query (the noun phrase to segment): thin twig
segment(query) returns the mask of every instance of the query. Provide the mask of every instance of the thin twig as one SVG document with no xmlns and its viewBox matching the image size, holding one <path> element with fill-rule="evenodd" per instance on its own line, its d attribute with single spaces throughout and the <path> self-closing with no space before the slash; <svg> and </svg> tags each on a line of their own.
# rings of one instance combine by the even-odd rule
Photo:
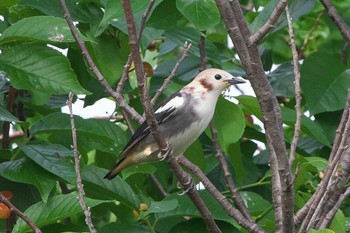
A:
<svg viewBox="0 0 350 233">
<path fill-rule="evenodd" d="M 27 225 L 31 227 L 32 230 L 36 233 L 41 233 L 41 231 L 27 216 L 13 205 L 0 191 L 0 202 L 4 203 L 6 206 L 18 216 L 25 221 Z"/>
<path fill-rule="evenodd" d="M 85 202 L 84 199 L 84 195 L 85 195 L 81 177 L 80 168 L 80 156 L 77 149 L 77 138 L 75 124 L 73 113 L 72 104 L 73 99 L 73 95 L 70 91 L 68 98 L 68 105 L 70 116 L 70 120 L 72 132 L 72 139 L 73 143 L 72 147 L 74 156 L 75 166 L 76 179 L 78 192 L 79 193 L 78 198 L 79 203 L 81 206 L 83 210 L 85 217 L 85 221 L 88 226 L 91 233 L 96 233 L 96 230 L 92 222 L 91 217 L 90 207 L 87 207 Z"/>
<path fill-rule="evenodd" d="M 288 26 L 288 30 L 290 38 L 290 44 L 292 52 L 293 60 L 293 68 L 295 79 L 294 83 L 295 87 L 295 96 L 296 102 L 295 106 L 296 114 L 296 120 L 294 128 L 294 133 L 290 148 L 289 164 L 291 168 L 295 159 L 295 158 L 297 143 L 299 139 L 300 135 L 300 131 L 302 115 L 301 110 L 301 99 L 302 99 L 301 95 L 300 80 L 301 76 L 298 68 L 299 62 L 298 58 L 299 58 L 295 43 L 294 36 L 293 28 L 292 25 L 292 21 L 287 4 L 285 8 L 287 18 Z"/>
<path fill-rule="evenodd" d="M 178 163 L 172 154 L 172 151 L 170 146 L 162 136 L 158 125 L 155 119 L 152 107 L 146 87 L 145 79 L 145 75 L 142 64 L 136 33 L 136 27 L 135 22 L 131 8 L 130 1 L 126 0 L 122 0 L 122 4 L 124 11 L 127 24 L 129 39 L 129 43 L 135 66 L 135 71 L 142 104 L 144 109 L 147 122 L 150 130 L 163 156 L 168 163 L 173 173 L 178 179 L 182 187 L 185 188 L 186 192 L 200 213 L 208 229 L 213 232 L 221 232 L 211 215 L 207 207 L 196 191 L 194 183 L 191 177 L 183 171 Z"/>
<path fill-rule="evenodd" d="M 230 191 L 232 200 L 233 200 L 237 207 L 245 218 L 249 219 L 249 221 L 253 222 L 253 219 L 252 219 L 246 206 L 233 181 L 231 172 L 229 170 L 228 165 L 226 161 L 222 152 L 218 138 L 218 134 L 213 119 L 210 123 L 210 128 L 215 151 L 215 155 L 224 173 L 225 178 L 227 187 Z"/>
<path fill-rule="evenodd" d="M 169 194 L 164 188 L 157 178 L 154 174 L 150 174 L 150 178 L 151 178 L 153 182 L 156 186 L 160 192 L 164 197 L 168 196 Z"/>
<path fill-rule="evenodd" d="M 256 44 L 260 42 L 267 34 L 270 30 L 272 30 L 275 24 L 282 13 L 288 2 L 287 0 L 280 0 L 274 9 L 269 18 L 266 22 L 255 34 L 251 36 L 250 41 L 251 44 Z"/>
<path fill-rule="evenodd" d="M 173 78 L 175 75 L 180 65 L 186 57 L 191 47 L 191 43 L 185 42 L 183 46 L 184 48 L 182 55 L 175 65 L 169 76 L 165 79 L 161 87 L 157 90 L 155 95 L 154 96 L 151 101 L 151 105 L 153 106 L 156 102 L 160 96 L 170 83 Z"/>
<path fill-rule="evenodd" d="M 201 63 L 199 71 L 202 71 L 206 69 L 207 63 L 205 47 L 205 43 L 206 37 L 205 38 L 206 32 L 207 31 L 203 31 L 199 41 L 198 46 L 200 54 L 200 62 L 201 60 L 200 65 Z"/>
<path fill-rule="evenodd" d="M 322 224 L 320 225 L 319 229 L 326 228 L 327 228 L 328 224 L 333 218 L 335 214 L 338 210 L 340 206 L 344 201 L 344 200 L 350 196 L 350 187 L 348 187 L 344 193 L 340 196 L 338 200 L 334 206 L 327 214 L 323 220 Z"/>
<path fill-rule="evenodd" d="M 201 170 L 184 156 L 180 156 L 178 159 L 178 162 L 188 169 L 197 176 L 203 185 L 209 193 L 213 195 L 213 196 L 218 202 L 226 212 L 228 215 L 234 219 L 242 226 L 250 232 L 260 233 L 265 232 L 264 230 L 260 228 L 257 224 L 249 219 L 245 218 L 240 211 L 233 207 L 226 197 L 222 195 L 220 191 L 218 190 Z"/>
<path fill-rule="evenodd" d="M 308 44 L 312 39 L 313 34 L 319 25 L 324 12 L 325 11 L 321 11 L 318 15 L 317 19 L 316 19 L 314 24 L 310 31 L 309 30 L 308 34 L 304 40 L 302 45 L 299 51 L 299 59 L 303 59 L 305 50 Z"/>
<path fill-rule="evenodd" d="M 79 37 L 78 31 L 74 24 L 70 13 L 65 0 L 60 0 L 60 2 L 64 12 L 64 16 L 70 29 L 72 34 L 79 46 L 81 50 L 83 55 L 88 63 L 89 67 L 92 71 L 97 79 L 104 88 L 108 94 L 110 94 L 118 103 L 121 108 L 122 108 L 131 115 L 133 119 L 137 120 L 139 122 L 143 121 L 139 119 L 142 117 L 131 107 L 127 104 L 123 97 L 113 90 L 113 88 L 109 85 L 107 81 L 103 76 L 95 64 L 85 45 L 84 41 Z"/>
</svg>

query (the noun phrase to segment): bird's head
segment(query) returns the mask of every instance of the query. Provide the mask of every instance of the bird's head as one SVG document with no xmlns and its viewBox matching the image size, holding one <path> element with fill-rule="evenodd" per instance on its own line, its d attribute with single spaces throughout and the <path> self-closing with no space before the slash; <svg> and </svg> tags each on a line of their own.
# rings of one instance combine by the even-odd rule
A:
<svg viewBox="0 0 350 233">
<path fill-rule="evenodd" d="M 220 93 L 231 85 L 245 83 L 246 81 L 242 79 L 233 76 L 229 73 L 223 70 L 212 68 L 205 70 L 198 74 L 194 80 L 191 83 L 187 85 L 188 89 L 195 91 L 204 91 L 210 93 L 216 93 L 220 94 Z"/>
</svg>

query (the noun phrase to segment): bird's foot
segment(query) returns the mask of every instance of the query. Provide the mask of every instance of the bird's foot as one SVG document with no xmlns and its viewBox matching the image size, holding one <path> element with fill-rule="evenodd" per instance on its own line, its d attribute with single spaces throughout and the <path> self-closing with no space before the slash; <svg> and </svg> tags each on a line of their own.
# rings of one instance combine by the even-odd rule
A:
<svg viewBox="0 0 350 233">
<path fill-rule="evenodd" d="M 162 152 L 158 154 L 158 159 L 161 161 L 165 160 L 168 156 L 170 156 L 173 152 L 168 143 L 167 146 L 163 151 L 162 149 Z"/>
<path fill-rule="evenodd" d="M 178 188 L 182 188 L 184 189 L 183 192 L 178 193 L 179 197 L 180 196 L 187 194 L 189 192 L 194 192 L 195 188 L 195 183 L 194 183 L 192 178 L 189 176 L 187 176 L 185 181 L 182 183 L 178 182 L 177 185 Z"/>
</svg>

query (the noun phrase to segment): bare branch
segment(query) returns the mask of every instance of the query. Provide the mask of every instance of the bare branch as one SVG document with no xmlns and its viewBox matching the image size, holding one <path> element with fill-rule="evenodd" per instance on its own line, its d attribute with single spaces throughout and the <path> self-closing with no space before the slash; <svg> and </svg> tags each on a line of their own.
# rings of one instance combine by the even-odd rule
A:
<svg viewBox="0 0 350 233">
<path fill-rule="evenodd" d="M 153 106 L 156 102 L 160 96 L 170 83 L 173 78 L 175 75 L 180 65 L 186 57 L 191 47 L 191 43 L 185 42 L 183 46 L 184 48 L 181 58 L 177 61 L 173 69 L 170 74 L 164 81 L 161 87 L 159 88 L 154 96 L 151 101 L 151 105 Z"/>
<path fill-rule="evenodd" d="M 206 36 L 205 38 L 206 31 L 203 31 L 199 41 L 198 46 L 200 54 L 200 61 L 201 59 L 200 65 L 201 63 L 199 71 L 202 71 L 206 69 L 207 63 L 205 47 L 205 42 Z"/>
<path fill-rule="evenodd" d="M 302 115 L 301 110 L 301 98 L 302 100 L 301 94 L 300 79 L 301 77 L 298 66 L 299 64 L 299 58 L 294 39 L 294 34 L 292 25 L 292 21 L 287 4 L 285 8 L 287 18 L 288 26 L 288 30 L 290 38 L 290 44 L 292 52 L 293 60 L 293 68 L 295 79 L 294 83 L 295 87 L 295 94 L 296 102 L 295 106 L 296 114 L 296 120 L 294 128 L 294 133 L 290 149 L 289 164 L 291 168 L 296 157 L 295 156 L 296 150 L 298 139 L 299 141 Z"/>
<path fill-rule="evenodd" d="M 159 127 L 154 117 L 154 113 L 151 105 L 148 93 L 146 89 L 145 76 L 140 55 L 138 43 L 136 33 L 136 28 L 129 0 L 123 0 L 122 3 L 124 10 L 127 24 L 129 39 L 129 44 L 131 49 L 131 53 L 134 61 L 135 66 L 135 70 L 137 78 L 138 87 L 140 92 L 141 100 L 145 113 L 146 119 L 151 132 L 163 156 L 168 163 L 171 169 L 178 179 L 184 189 L 185 188 L 187 194 L 191 199 L 200 213 L 209 230 L 213 232 L 221 232 L 211 215 L 208 209 L 205 204 L 196 191 L 194 183 L 190 176 L 183 171 L 172 154 L 172 151 L 169 145 L 164 139 L 161 134 Z"/>
<path fill-rule="evenodd" d="M 228 166 L 221 149 L 220 144 L 218 140 L 218 136 L 213 119 L 210 124 L 210 128 L 215 151 L 215 155 L 218 160 L 221 167 L 224 173 L 226 184 L 231 194 L 231 197 L 237 207 L 245 218 L 249 219 L 249 221 L 253 222 L 253 220 L 250 215 L 248 210 L 245 205 L 243 200 L 236 187 L 232 178 L 232 175 L 229 170 Z"/>
<path fill-rule="evenodd" d="M 338 13 L 336 9 L 330 0 L 320 0 L 327 12 L 332 21 L 333 21 L 338 28 L 344 39 L 349 46 L 350 46 L 350 29 L 347 25 L 345 21 L 343 19 Z"/>
<path fill-rule="evenodd" d="M 322 199 L 323 199 L 327 191 L 329 186 L 329 182 L 336 172 L 338 163 L 341 156 L 344 152 L 347 147 L 346 143 L 350 130 L 350 119 L 349 115 L 350 113 L 349 109 L 350 105 L 350 89 L 349 89 L 345 108 L 342 117 L 341 121 L 336 132 L 336 137 L 333 146 L 331 154 L 325 172 L 324 176 L 317 188 L 313 196 L 306 204 L 297 214 L 299 219 L 303 219 L 303 222 L 299 232 L 307 232 L 308 228 L 310 227 L 311 221 L 318 213 L 315 213 L 316 209 L 322 209 L 321 207 L 326 204 Z M 305 214 L 307 212 L 306 216 L 300 216 L 301 214 Z M 308 208 L 308 211 L 304 210 Z"/>
<path fill-rule="evenodd" d="M 278 19 L 282 13 L 288 2 L 287 0 L 280 0 L 271 14 L 271 15 L 264 25 L 253 35 L 251 36 L 250 41 L 251 44 L 256 44 L 260 42 L 274 26 Z"/>
<path fill-rule="evenodd" d="M 28 226 L 36 233 L 42 233 L 42 232 L 27 216 L 13 205 L 0 191 L 0 202 L 4 203 L 6 206 L 18 216 L 25 221 Z"/>
<path fill-rule="evenodd" d="M 127 104 L 123 97 L 113 90 L 101 73 L 95 64 L 85 45 L 84 41 L 80 39 L 78 32 L 76 28 L 73 23 L 72 18 L 66 3 L 65 0 L 60 0 L 60 2 L 64 11 L 64 16 L 72 33 L 72 34 L 79 46 L 81 50 L 83 55 L 87 61 L 90 68 L 96 77 L 97 79 L 104 88 L 108 94 L 110 94 L 118 103 L 120 107 L 130 114 L 133 118 L 139 122 L 143 121 L 139 119 L 142 117 L 131 107 Z"/>
<path fill-rule="evenodd" d="M 221 205 L 228 215 L 234 219 L 242 226 L 250 232 L 254 232 L 259 233 L 265 232 L 264 230 L 260 228 L 257 224 L 249 219 L 247 219 L 242 215 L 240 211 L 233 207 L 226 197 L 222 195 L 220 191 L 216 188 L 199 168 L 186 158 L 184 156 L 180 156 L 177 161 L 187 168 L 197 176 L 204 186 L 213 196 L 219 203 Z"/>
<path fill-rule="evenodd" d="M 70 114 L 70 120 L 72 132 L 72 139 L 73 143 L 72 147 L 74 156 L 75 166 L 75 170 L 77 181 L 77 187 L 79 195 L 78 196 L 78 200 L 83 210 L 85 217 L 85 221 L 88 226 L 91 233 L 96 233 L 96 230 L 92 222 L 91 217 L 90 207 L 87 207 L 85 202 L 84 199 L 84 195 L 85 195 L 81 177 L 80 168 L 80 156 L 77 149 L 77 138 L 75 124 L 72 106 L 73 95 L 70 91 L 68 98 L 68 106 Z"/>
<path fill-rule="evenodd" d="M 283 129 L 281 112 L 276 97 L 273 95 L 271 86 L 267 80 L 262 64 L 258 48 L 256 44 L 259 39 L 255 39 L 251 36 L 240 7 L 238 0 L 232 0 L 229 2 L 222 0 L 215 0 L 220 11 L 229 34 L 232 40 L 249 79 L 255 92 L 261 108 L 263 116 L 264 127 L 266 132 L 267 142 L 267 146 L 270 154 L 271 162 L 271 167 L 273 179 L 272 185 L 273 191 L 273 201 L 275 209 L 276 232 L 294 232 L 293 223 L 294 194 L 291 171 L 290 171 L 288 155 L 284 141 Z M 281 4 L 286 4 L 283 0 Z"/>
</svg>

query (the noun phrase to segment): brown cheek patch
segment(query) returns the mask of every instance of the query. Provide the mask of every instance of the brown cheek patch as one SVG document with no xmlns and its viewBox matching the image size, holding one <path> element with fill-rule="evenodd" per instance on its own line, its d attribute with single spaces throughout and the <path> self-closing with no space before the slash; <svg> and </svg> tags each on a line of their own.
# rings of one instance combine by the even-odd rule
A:
<svg viewBox="0 0 350 233">
<path fill-rule="evenodd" d="M 199 82 L 203 87 L 209 91 L 211 91 L 213 89 L 213 85 L 206 81 L 208 80 L 204 79 L 200 79 Z"/>
</svg>

